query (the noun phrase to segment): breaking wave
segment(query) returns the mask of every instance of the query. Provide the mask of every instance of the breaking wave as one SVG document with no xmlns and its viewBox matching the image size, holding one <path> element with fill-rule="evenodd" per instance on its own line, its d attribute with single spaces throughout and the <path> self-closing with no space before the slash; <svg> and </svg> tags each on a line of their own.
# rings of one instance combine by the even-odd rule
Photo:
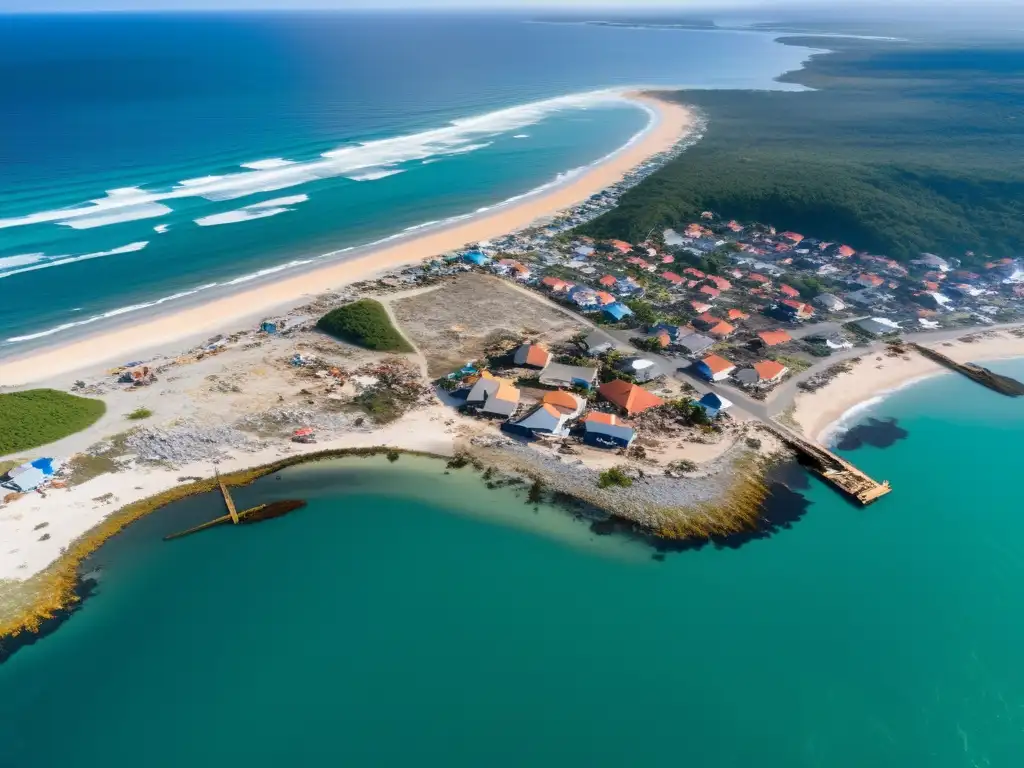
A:
<svg viewBox="0 0 1024 768">
<path fill-rule="evenodd" d="M 202 227 L 236 223 L 269 217 L 294 210 L 290 206 L 308 201 L 308 195 L 300 194 L 278 198 L 257 203 L 239 209 L 201 217 L 194 220 L 197 225 Z"/>
<path fill-rule="evenodd" d="M 133 243 L 110 250 L 74 256 L 66 255 L 47 257 L 43 254 L 30 254 L 0 259 L 0 270 L 12 266 L 18 268 L 0 272 L 0 279 L 23 273 L 109 256 L 131 253 L 143 250 L 148 245 L 148 241 L 142 241 Z"/>
<path fill-rule="evenodd" d="M 455 120 L 440 128 L 342 147 L 307 161 L 289 161 L 282 158 L 272 158 L 245 163 L 241 172 L 186 179 L 167 189 L 149 191 L 136 187 L 108 191 L 105 196 L 68 208 L 43 211 L 0 219 L 0 229 L 49 223 L 57 223 L 71 227 L 103 226 L 165 214 L 170 209 L 160 204 L 176 199 L 201 198 L 212 201 L 227 201 L 298 186 L 316 180 L 373 173 L 375 169 L 476 151 L 490 145 L 488 138 L 515 131 L 537 123 L 556 112 L 605 105 L 634 104 L 617 91 L 602 90 L 553 98 Z"/>
<path fill-rule="evenodd" d="M 371 171 L 361 174 L 348 176 L 349 179 L 355 181 L 372 181 L 381 179 L 403 173 L 403 169 L 383 169 L 379 170 Z"/>
</svg>

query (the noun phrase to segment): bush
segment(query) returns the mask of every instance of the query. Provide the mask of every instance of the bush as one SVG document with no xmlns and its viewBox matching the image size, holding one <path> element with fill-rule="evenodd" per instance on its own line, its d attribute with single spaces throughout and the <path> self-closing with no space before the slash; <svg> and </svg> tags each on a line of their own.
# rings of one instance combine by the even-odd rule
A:
<svg viewBox="0 0 1024 768">
<path fill-rule="evenodd" d="M 316 324 L 319 329 L 344 341 L 373 350 L 396 352 L 413 352 L 412 347 L 394 326 L 384 306 L 375 300 L 363 299 L 335 309 L 324 315 Z"/>
<path fill-rule="evenodd" d="M 698 469 L 698 465 L 694 461 L 686 459 L 680 459 L 668 465 L 669 470 L 680 473 L 688 473 L 696 471 Z"/>
<path fill-rule="evenodd" d="M 73 395 L 51 389 L 38 389 L 19 392 L 0 394 L 0 423 L 3 427 L 0 431 L 0 455 L 31 449 L 54 442 L 91 426 L 105 413 L 106 407 L 102 401 Z"/>
<path fill-rule="evenodd" d="M 756 450 L 760 449 L 762 445 L 762 441 L 758 438 L 748 437 L 745 441 L 747 446 L 752 449 Z"/>
<path fill-rule="evenodd" d="M 136 409 L 127 415 L 126 418 L 130 420 L 139 420 L 151 417 L 153 413 L 149 408 L 141 407 Z"/>
<path fill-rule="evenodd" d="M 613 467 L 601 473 L 598 480 L 598 487 L 602 489 L 612 487 L 618 487 L 627 488 L 632 486 L 633 481 L 620 467 Z"/>
</svg>

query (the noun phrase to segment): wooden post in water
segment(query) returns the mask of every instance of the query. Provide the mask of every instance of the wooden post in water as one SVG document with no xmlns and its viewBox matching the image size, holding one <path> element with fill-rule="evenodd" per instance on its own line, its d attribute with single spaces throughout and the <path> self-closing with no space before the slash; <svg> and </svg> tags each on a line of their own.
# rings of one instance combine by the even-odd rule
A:
<svg viewBox="0 0 1024 768">
<path fill-rule="evenodd" d="M 214 470 L 227 507 L 228 511 L 233 523 L 237 525 L 239 522 L 239 516 L 233 501 L 227 488 L 223 481 L 219 475 L 219 470 Z"/>
</svg>

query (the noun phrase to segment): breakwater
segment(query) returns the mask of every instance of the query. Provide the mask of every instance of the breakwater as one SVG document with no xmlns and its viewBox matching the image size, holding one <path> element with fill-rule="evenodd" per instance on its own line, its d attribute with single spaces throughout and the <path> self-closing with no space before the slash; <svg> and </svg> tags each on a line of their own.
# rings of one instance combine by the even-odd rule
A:
<svg viewBox="0 0 1024 768">
<path fill-rule="evenodd" d="M 912 342 L 908 345 L 925 357 L 949 369 L 960 373 L 986 387 L 1006 396 L 1017 397 L 1024 395 L 1024 383 L 1010 377 L 996 373 L 984 367 L 971 363 L 959 363 L 934 349 Z"/>
</svg>

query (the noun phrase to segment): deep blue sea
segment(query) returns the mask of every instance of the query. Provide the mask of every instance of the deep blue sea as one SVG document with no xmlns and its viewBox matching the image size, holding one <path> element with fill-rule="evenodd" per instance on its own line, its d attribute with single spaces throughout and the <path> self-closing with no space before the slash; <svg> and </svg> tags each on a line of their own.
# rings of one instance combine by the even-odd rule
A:
<svg viewBox="0 0 1024 768">
<path fill-rule="evenodd" d="M 867 509 L 850 503 L 813 476 L 792 472 L 771 536 L 667 554 L 620 535 L 600 536 L 559 508 L 524 504 L 525 490 L 487 489 L 478 474 L 422 459 L 354 459 L 292 468 L 237 491 L 239 503 L 301 497 L 310 505 L 284 518 L 162 542 L 161 536 L 222 512 L 217 496 L 192 498 L 149 516 L 106 544 L 89 567 L 100 566 L 98 592 L 54 632 L 0 663 L 0 768 L 212 768 L 216 766 L 379 766 L 636 768 L 1016 768 L 1024 754 L 1024 516 L 1018 489 L 1024 404 L 947 374 L 899 391 L 864 416 L 898 420 L 847 454 L 873 476 L 891 480 L 894 492 Z M 1024 379 L 1024 361 L 993 364 L 994 369 Z"/>
<path fill-rule="evenodd" d="M 4 17 L 0 26 L 0 355 L 15 354 L 141 311 L 161 300 L 171 302 L 304 266 L 310 259 L 491 206 L 536 188 L 603 158 L 645 127 L 649 114 L 597 90 L 655 84 L 715 88 L 771 88 L 777 75 L 800 66 L 809 50 L 778 44 L 769 33 L 634 29 L 576 24 L 542 24 L 512 15 L 150 15 Z"/>
</svg>

